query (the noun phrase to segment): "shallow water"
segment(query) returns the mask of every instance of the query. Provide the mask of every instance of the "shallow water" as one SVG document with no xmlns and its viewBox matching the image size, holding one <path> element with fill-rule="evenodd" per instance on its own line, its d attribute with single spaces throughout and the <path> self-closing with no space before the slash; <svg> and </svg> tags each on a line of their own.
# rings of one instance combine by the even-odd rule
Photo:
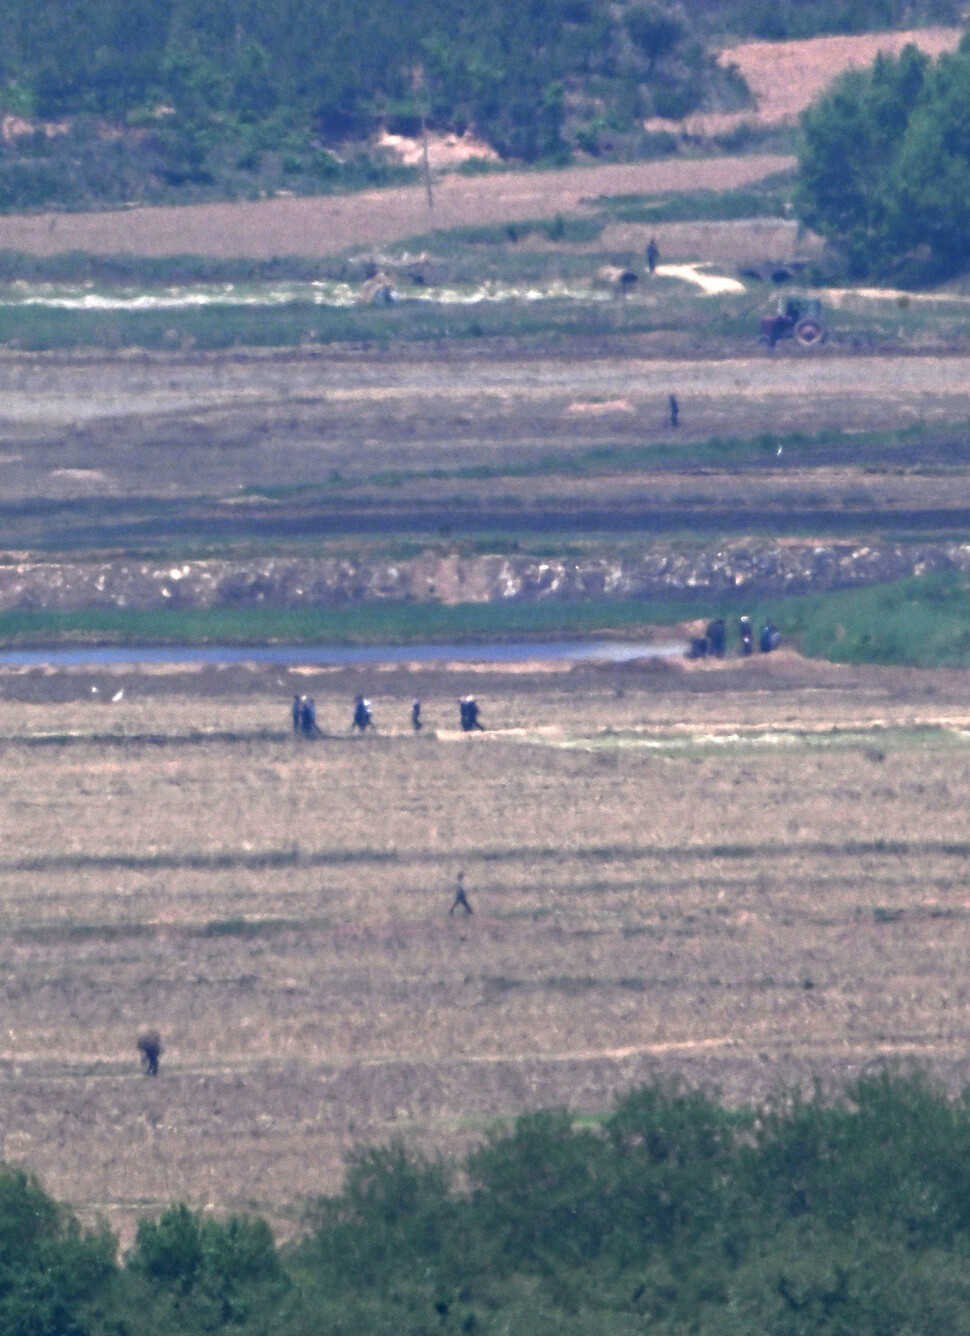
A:
<svg viewBox="0 0 970 1336">
<path fill-rule="evenodd" d="M 593 641 L 515 642 L 476 644 L 418 644 L 403 646 L 221 646 L 73 647 L 0 651 L 0 667 L 52 666 L 56 667 L 161 664 L 217 665 L 251 663 L 285 666 L 352 666 L 358 664 L 380 664 L 457 662 L 505 664 L 527 662 L 619 662 L 680 656 L 687 650 L 684 643 L 653 644 L 601 640 Z"/>
<path fill-rule="evenodd" d="M 195 309 L 209 307 L 279 307 L 298 303 L 345 309 L 367 303 L 362 301 L 360 285 L 328 280 L 306 282 L 295 281 L 270 284 L 193 284 L 152 289 L 98 287 L 92 284 L 68 284 L 15 282 L 0 290 L 0 306 L 17 307 L 29 306 L 78 311 L 118 311 L 135 312 Z M 521 284 L 492 281 L 479 284 L 428 286 L 402 292 L 395 289 L 394 299 L 445 305 L 469 305 L 517 301 L 532 302 L 548 300 L 610 300 L 612 292 L 594 288 L 589 282 L 553 280 Z"/>
<path fill-rule="evenodd" d="M 360 284 L 325 279 L 310 281 L 287 281 L 272 283 L 204 283 L 166 286 L 153 289 L 138 286 L 108 287 L 89 282 L 77 284 L 18 280 L 0 288 L 0 307 L 40 307 L 66 310 L 135 312 L 195 309 L 209 307 L 279 307 L 298 303 L 344 309 L 365 304 Z M 589 279 L 550 279 L 519 283 L 492 279 L 478 283 L 392 287 L 392 301 L 461 306 L 558 300 L 609 302 L 616 296 L 611 285 L 595 284 L 591 275 Z M 658 265 L 657 274 L 696 286 L 706 295 L 743 291 L 745 286 L 735 279 L 712 273 L 706 264 Z"/>
</svg>

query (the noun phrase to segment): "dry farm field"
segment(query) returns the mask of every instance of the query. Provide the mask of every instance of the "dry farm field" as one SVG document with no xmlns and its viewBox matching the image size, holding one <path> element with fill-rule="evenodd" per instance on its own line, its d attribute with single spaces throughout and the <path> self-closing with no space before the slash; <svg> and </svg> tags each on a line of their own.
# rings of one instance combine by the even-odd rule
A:
<svg viewBox="0 0 970 1336">
<path fill-rule="evenodd" d="M 8 670 L 0 680 L 0 999 L 0 1148 L 5 1159 L 38 1169 L 51 1191 L 129 1234 L 138 1215 L 172 1201 L 264 1211 L 285 1232 L 306 1196 L 336 1188 L 348 1147 L 397 1135 L 449 1155 L 501 1118 L 550 1103 L 595 1112 L 632 1084 L 675 1071 L 740 1101 L 815 1075 L 836 1080 L 880 1061 L 920 1061 L 954 1084 L 968 1081 L 970 706 L 964 674 L 813 666 L 784 651 L 768 660 L 568 667 L 305 670 Z M 313 693 L 326 737 L 303 742 L 288 730 L 291 691 Z M 145 1025 L 159 1028 L 166 1046 L 157 1080 L 140 1075 L 133 1041 Z M 357 689 L 371 693 L 379 733 L 350 737 L 350 702 Z M 457 730 L 456 696 L 476 691 L 488 731 L 465 737 Z M 460 867 L 475 913 L 447 914 Z M 424 698 L 426 731 L 410 733 L 411 695 Z"/>
</svg>

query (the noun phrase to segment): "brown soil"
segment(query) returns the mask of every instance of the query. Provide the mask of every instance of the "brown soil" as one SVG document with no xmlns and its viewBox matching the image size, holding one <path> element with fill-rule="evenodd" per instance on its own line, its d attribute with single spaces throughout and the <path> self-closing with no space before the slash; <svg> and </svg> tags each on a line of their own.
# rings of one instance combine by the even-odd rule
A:
<svg viewBox="0 0 970 1336">
<path fill-rule="evenodd" d="M 6 672 L 0 679 L 4 800 L 0 807 L 0 1091 L 2 1156 L 40 1171 L 50 1190 L 130 1233 L 137 1216 L 171 1200 L 264 1211 L 284 1230 L 295 1202 L 337 1186 L 348 1146 L 397 1134 L 452 1155 L 498 1118 L 550 1103 L 600 1110 L 629 1085 L 675 1071 L 742 1101 L 811 1076 L 840 1079 L 883 1059 L 919 1059 L 951 1083 L 969 1080 L 970 1020 L 964 974 L 970 931 L 964 871 L 970 772 L 966 675 L 849 669 L 807 664 L 783 652 L 764 661 L 506 672 L 465 668 L 318 671 Z M 313 693 L 327 738 L 306 744 L 289 734 L 290 693 Z M 145 1025 L 160 1028 L 166 1049 L 157 1081 L 139 1075 L 134 1038 Z M 358 689 L 372 695 L 379 735 L 349 737 L 350 700 Z M 488 733 L 465 738 L 457 730 L 457 695 L 476 691 Z M 457 868 L 464 868 L 474 916 L 448 916 Z M 413 694 L 425 700 L 426 732 L 415 738 L 407 723 Z"/>
<path fill-rule="evenodd" d="M 745 122 L 766 126 L 793 124 L 804 109 L 817 99 L 837 76 L 849 69 L 869 67 L 880 52 L 896 56 L 910 43 L 934 59 L 957 48 L 964 32 L 958 28 L 926 28 L 909 31 L 792 41 L 744 43 L 721 53 L 720 62 L 725 66 L 735 65 L 746 81 L 757 103 L 753 111 L 729 114 L 700 114 L 687 118 L 683 128 L 692 135 L 714 135 L 724 133 Z M 649 122 L 658 128 L 677 123 Z"/>
<path fill-rule="evenodd" d="M 433 211 L 429 211 L 424 187 L 396 188 L 335 197 L 291 198 L 170 208 L 148 207 L 100 213 L 0 216 L 0 248 L 44 256 L 73 251 L 155 257 L 192 254 L 226 258 L 269 259 L 280 256 L 328 256 L 353 248 L 379 246 L 438 229 L 528 220 L 581 211 L 585 202 L 603 195 L 732 188 L 793 167 L 794 159 L 779 155 L 753 155 L 741 158 L 721 158 L 589 167 L 547 172 L 512 172 L 476 177 L 449 174 L 435 187 Z"/>
<path fill-rule="evenodd" d="M 646 338 L 640 355 L 575 346 L 554 357 L 492 349 L 330 352 L 211 356 L 35 357 L 9 354 L 0 360 L 0 462 L 4 543 L 15 567 L 35 556 L 148 552 L 148 569 L 119 557 L 134 583 L 107 581 L 134 603 L 160 598 L 188 597 L 194 582 L 167 579 L 169 565 L 212 546 L 225 558 L 263 553 L 398 561 L 410 549 L 455 557 L 480 534 L 501 534 L 496 547 L 547 534 L 545 552 L 567 539 L 593 555 L 639 554 L 655 539 L 688 534 L 694 551 L 731 534 L 737 540 L 770 525 L 774 536 L 875 540 L 909 532 L 952 539 L 966 525 L 970 499 L 963 426 L 970 414 L 963 357 L 800 356 L 780 347 L 774 356 L 677 359 Z M 820 431 L 832 427 L 843 433 L 841 446 L 813 452 L 810 467 L 773 452 L 744 467 L 678 465 L 667 460 L 664 447 L 677 441 Z M 49 571 L 50 599 L 35 581 L 4 577 L 4 606 L 72 605 L 71 576 L 57 566 Z M 637 462 L 573 474 L 569 463 L 603 447 L 642 452 Z M 918 425 L 922 432 L 884 449 L 870 434 Z M 681 404 L 676 437 L 667 422 L 667 395 L 674 390 Z M 81 598 L 100 601 L 94 571 Z M 304 584 L 307 599 L 323 595 L 324 586 Z M 468 476 L 486 464 L 496 476 Z M 248 597 L 244 581 L 230 597 Z M 642 450 L 657 446 L 656 464 Z"/>
</svg>

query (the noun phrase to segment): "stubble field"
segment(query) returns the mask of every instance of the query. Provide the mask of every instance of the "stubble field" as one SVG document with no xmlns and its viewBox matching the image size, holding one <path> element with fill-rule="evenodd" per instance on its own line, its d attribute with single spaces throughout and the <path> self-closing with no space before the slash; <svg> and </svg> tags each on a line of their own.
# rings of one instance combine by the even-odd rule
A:
<svg viewBox="0 0 970 1336">
<path fill-rule="evenodd" d="M 764 661 L 503 672 L 454 667 L 280 674 L 273 670 L 5 675 L 0 703 L 0 989 L 4 1021 L 0 1052 L 2 1156 L 38 1169 L 50 1190 L 129 1235 L 138 1216 L 172 1200 L 262 1211 L 285 1233 L 306 1197 L 336 1188 L 348 1147 L 397 1135 L 454 1154 L 498 1119 L 551 1103 L 595 1113 L 629 1085 L 674 1070 L 740 1101 L 815 1075 L 839 1080 L 875 1061 L 917 1059 L 955 1085 L 967 1081 L 970 908 L 966 888 L 970 708 L 964 675 L 812 666 L 785 652 Z M 327 737 L 304 743 L 288 731 L 290 689 L 313 693 Z M 166 1049 L 157 1081 L 140 1076 L 133 1040 L 146 1024 L 160 1028 Z M 480 697 L 487 733 L 466 737 L 457 732 L 455 697 L 470 688 Z M 380 733 L 351 738 L 348 705 L 357 689 L 371 693 Z M 463 868 L 475 914 L 448 916 L 457 869 Z M 423 696 L 428 728 L 415 738 L 407 724 L 412 693 Z"/>
</svg>

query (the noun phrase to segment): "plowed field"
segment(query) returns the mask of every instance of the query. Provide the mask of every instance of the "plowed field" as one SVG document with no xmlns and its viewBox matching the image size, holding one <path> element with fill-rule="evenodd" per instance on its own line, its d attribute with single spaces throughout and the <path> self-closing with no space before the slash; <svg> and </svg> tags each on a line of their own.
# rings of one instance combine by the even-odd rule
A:
<svg viewBox="0 0 970 1336">
<path fill-rule="evenodd" d="M 970 707 L 965 676 L 812 667 L 784 654 L 745 663 L 546 671 L 427 670 L 95 675 L 9 674 L 2 679 L 0 845 L 0 1079 L 3 1157 L 38 1169 L 51 1191 L 129 1231 L 139 1214 L 170 1200 L 259 1209 L 283 1226 L 302 1197 L 336 1187 L 348 1146 L 398 1134 L 455 1153 L 497 1118 L 548 1103 L 600 1110 L 616 1092 L 666 1071 L 719 1085 L 730 1099 L 753 1099 L 781 1083 L 854 1074 L 873 1061 L 918 1059 L 955 1083 L 970 1079 L 968 839 Z M 313 692 L 327 737 L 305 743 L 288 729 L 290 690 Z M 134 1037 L 147 1024 L 160 1028 L 166 1048 L 157 1080 L 139 1075 Z M 350 700 L 357 689 L 371 692 L 379 734 L 349 737 Z M 488 732 L 462 737 L 454 697 L 475 690 Z M 448 916 L 457 870 L 463 867 L 474 914 Z M 426 730 L 414 737 L 407 722 L 412 693 L 424 697 Z"/>
</svg>

